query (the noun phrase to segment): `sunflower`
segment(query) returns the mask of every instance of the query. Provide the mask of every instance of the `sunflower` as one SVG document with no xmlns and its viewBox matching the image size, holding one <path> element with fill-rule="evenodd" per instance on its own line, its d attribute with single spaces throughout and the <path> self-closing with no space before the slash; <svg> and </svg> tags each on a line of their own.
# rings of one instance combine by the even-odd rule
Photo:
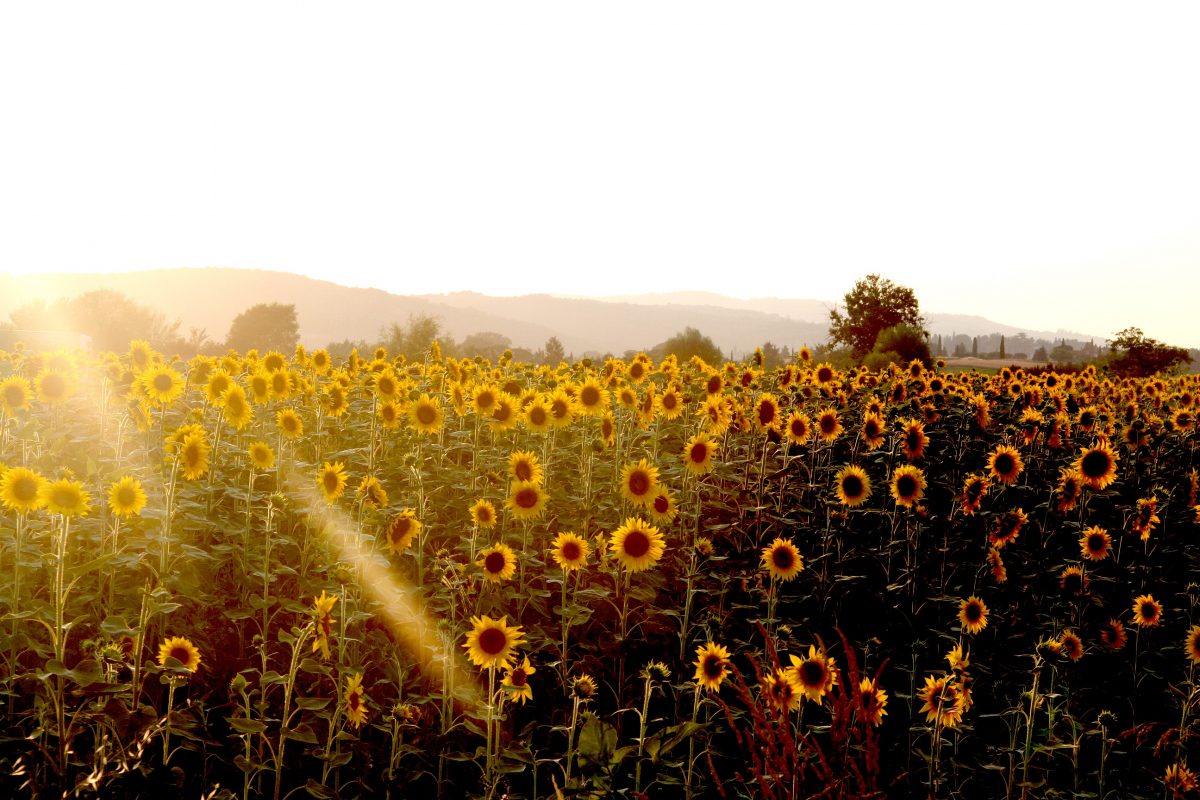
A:
<svg viewBox="0 0 1200 800">
<path fill-rule="evenodd" d="M 399 427 L 402 417 L 405 415 L 406 407 L 398 402 L 387 401 L 379 404 L 377 413 L 383 428 L 389 430 L 394 430 Z"/>
<path fill-rule="evenodd" d="M 182 469 L 186 480 L 193 481 L 209 472 L 209 444 L 203 433 L 188 433 L 179 448 L 179 464 Z"/>
<path fill-rule="evenodd" d="M 665 541 L 659 530 L 641 519 L 631 517 L 626 519 L 625 523 L 614 532 L 608 546 L 610 550 L 621 564 L 631 573 L 641 571 L 655 566 L 665 553 Z"/>
<path fill-rule="evenodd" d="M 0 382 L 0 407 L 6 416 L 13 416 L 19 411 L 30 409 L 30 400 L 33 390 L 27 378 L 13 375 L 6 378 Z"/>
<path fill-rule="evenodd" d="M 261 441 L 256 441 L 251 444 L 247 451 L 248 458 L 252 466 L 259 471 L 264 471 L 272 469 L 275 463 L 275 453 L 268 443 Z"/>
<path fill-rule="evenodd" d="M 646 510 L 654 523 L 662 525 L 672 522 L 678 515 L 679 511 L 677 502 L 673 493 L 666 486 L 659 486 Z"/>
<path fill-rule="evenodd" d="M 560 532 L 551 543 L 552 549 L 551 553 L 556 563 L 566 572 L 582 568 L 586 564 L 590 551 L 590 546 L 587 540 L 571 532 Z"/>
<path fill-rule="evenodd" d="M 981 599 L 976 596 L 972 596 L 961 602 L 958 617 L 964 631 L 973 635 L 978 633 L 987 627 L 987 619 L 988 609 Z"/>
<path fill-rule="evenodd" d="M 304 432 L 304 424 L 298 413 L 293 408 L 285 408 L 276 413 L 276 423 L 277 427 L 284 437 L 294 440 L 302 436 Z"/>
<path fill-rule="evenodd" d="M 780 412 L 778 400 L 771 393 L 763 393 L 755 403 L 752 417 L 755 428 L 761 432 L 776 431 L 780 428 Z"/>
<path fill-rule="evenodd" d="M 1075 596 L 1077 596 L 1087 589 L 1089 582 L 1088 578 L 1082 567 L 1074 564 L 1063 569 L 1060 574 L 1060 587 L 1064 593 Z"/>
<path fill-rule="evenodd" d="M 230 372 L 222 367 L 211 372 L 206 385 L 206 396 L 209 403 L 215 405 L 221 402 L 221 398 L 233 382 Z"/>
<path fill-rule="evenodd" d="M 730 672 L 729 652 L 725 647 L 710 641 L 704 645 L 696 648 L 696 655 L 694 679 L 698 686 L 711 693 L 719 691 L 721 684 Z"/>
<path fill-rule="evenodd" d="M 222 396 L 221 403 L 225 420 L 231 424 L 234 429 L 239 431 L 246 427 L 253 419 L 253 408 L 247 398 L 244 388 L 240 384 L 232 383 Z"/>
<path fill-rule="evenodd" d="M 1024 466 L 1020 453 L 1014 448 L 1007 445 L 998 445 L 988 457 L 987 465 L 991 478 L 1006 485 L 1014 485 Z"/>
<path fill-rule="evenodd" d="M 1090 448 L 1083 450 L 1074 465 L 1075 470 L 1079 472 L 1085 485 L 1094 490 L 1102 490 L 1108 487 L 1116 478 L 1118 457 L 1106 441 L 1101 441 Z"/>
<path fill-rule="evenodd" d="M 862 505 L 871 495 L 871 486 L 868 476 L 862 468 L 855 465 L 850 465 L 841 469 L 835 477 L 836 485 L 836 493 L 839 501 L 842 505 L 852 508 Z"/>
<path fill-rule="evenodd" d="M 74 394 L 75 388 L 75 380 L 71 372 L 58 369 L 45 369 L 37 375 L 34 381 L 34 386 L 38 400 L 48 405 L 58 405 L 64 402 Z"/>
<path fill-rule="evenodd" d="M 528 683 L 529 676 L 535 674 L 536 670 L 530 662 L 526 655 L 519 664 L 514 664 L 506 667 L 506 673 L 501 682 L 511 699 L 523 705 L 526 700 L 532 699 L 533 695 L 532 687 Z"/>
<path fill-rule="evenodd" d="M 476 564 L 482 569 L 485 579 L 491 582 L 499 582 L 511 579 L 516 572 L 517 560 L 513 550 L 503 543 L 498 543 L 480 552 Z"/>
<path fill-rule="evenodd" d="M 963 513 L 968 516 L 974 515 L 980 508 L 982 498 L 987 494 L 988 486 L 985 476 L 978 474 L 966 477 L 963 486 L 963 493 L 960 499 Z"/>
<path fill-rule="evenodd" d="M 444 419 L 444 414 L 441 407 L 440 402 L 437 398 L 431 398 L 429 394 L 423 393 L 417 400 L 413 402 L 409 410 L 409 414 L 412 425 L 418 432 L 436 435 L 442 430 Z"/>
<path fill-rule="evenodd" d="M 140 482 L 131 476 L 126 476 L 111 485 L 108 495 L 108 505 L 112 514 L 119 516 L 128 517 L 140 515 L 147 502 L 147 498 Z"/>
<path fill-rule="evenodd" d="M 1093 561 L 1101 561 L 1109 556 L 1111 544 L 1111 536 L 1102 528 L 1098 526 L 1093 526 L 1084 530 L 1080 539 L 1080 546 L 1083 557 Z"/>
<path fill-rule="evenodd" d="M 90 495 L 85 491 L 81 482 L 69 480 L 64 478 L 42 484 L 40 489 L 43 504 L 48 512 L 65 516 L 86 516 L 90 511 Z"/>
<path fill-rule="evenodd" d="M 547 399 L 550 426 L 557 428 L 565 427 L 570 424 L 576 414 L 576 404 L 563 388 L 558 388 Z"/>
<path fill-rule="evenodd" d="M 910 462 L 921 459 L 924 455 L 929 440 L 924 428 L 924 424 L 918 419 L 905 419 L 901 424 L 901 433 L 900 438 L 901 446 L 906 458 Z"/>
<path fill-rule="evenodd" d="M 332 611 L 339 599 L 337 595 L 329 596 L 323 588 L 320 597 L 313 597 L 313 605 L 309 612 L 313 615 L 315 636 L 312 647 L 312 653 L 320 652 L 325 660 L 329 659 L 331 654 L 328 640 L 335 621 Z"/>
<path fill-rule="evenodd" d="M 1078 635 L 1070 630 L 1064 630 L 1059 637 L 1059 642 L 1062 654 L 1072 661 L 1079 661 L 1082 657 L 1084 653 L 1084 649 L 1082 641 Z"/>
<path fill-rule="evenodd" d="M 826 655 L 824 651 L 818 651 L 814 645 L 810 645 L 808 654 L 804 659 L 794 655 L 789 657 L 792 665 L 789 669 L 793 682 L 809 701 L 820 704 L 825 694 L 832 691 L 838 675 L 834 659 Z"/>
<path fill-rule="evenodd" d="M 129 354 L 130 362 L 134 369 L 140 371 L 146 369 L 150 364 L 154 356 L 154 351 L 149 342 L 139 339 L 135 339 L 130 342 L 129 349 Z"/>
<path fill-rule="evenodd" d="M 1193 625 L 1189 630 L 1185 638 L 1184 645 L 1185 654 L 1192 663 L 1200 663 L 1200 625 Z"/>
<path fill-rule="evenodd" d="M 1196 774 L 1184 764 L 1176 762 L 1167 767 L 1163 778 L 1164 789 L 1170 792 L 1172 797 L 1177 798 L 1185 796 L 1196 790 L 1198 785 Z"/>
<path fill-rule="evenodd" d="M 1118 651 L 1124 648 L 1127 642 L 1127 638 L 1125 628 L 1122 622 L 1116 618 L 1112 618 L 1102 626 L 1099 634 L 1101 642 L 1109 651 Z"/>
<path fill-rule="evenodd" d="M 518 399 L 508 392 L 501 391 L 496 394 L 496 400 L 492 408 L 489 424 L 494 431 L 505 431 L 514 428 L 519 421 L 520 404 Z"/>
<path fill-rule="evenodd" d="M 469 660 L 478 667 L 485 668 L 508 667 L 514 659 L 514 650 L 525 639 L 521 626 L 508 627 L 507 616 L 497 619 L 485 615 L 472 618 L 472 630 L 468 632 L 463 646 L 467 651 Z"/>
<path fill-rule="evenodd" d="M 360 672 L 347 676 L 344 698 L 347 720 L 357 728 L 367 721 L 367 698 L 362 687 L 363 673 Z"/>
<path fill-rule="evenodd" d="M 387 505 L 389 500 L 388 494 L 377 477 L 369 475 L 363 477 L 356 491 L 356 495 L 363 503 L 366 508 L 381 508 Z"/>
<path fill-rule="evenodd" d="M 658 402 L 664 417 L 669 420 L 673 420 L 678 418 L 685 412 L 685 399 L 681 391 L 677 385 L 672 383 L 665 389 Z"/>
<path fill-rule="evenodd" d="M 495 526 L 497 519 L 497 513 L 494 505 L 488 500 L 480 498 L 470 507 L 469 511 L 473 524 L 482 529 L 489 529 Z"/>
<path fill-rule="evenodd" d="M 543 397 L 536 397 L 521 411 L 521 421 L 531 432 L 543 433 L 551 429 L 551 421 L 549 409 Z"/>
<path fill-rule="evenodd" d="M 247 386 L 249 390 L 249 396 L 252 401 L 259 405 L 263 405 L 269 402 L 271 385 L 269 373 L 261 369 L 254 372 L 247 380 Z"/>
<path fill-rule="evenodd" d="M 992 529 L 989 533 L 989 543 L 998 550 L 1015 541 L 1018 537 L 1023 526 L 1029 520 L 1023 509 L 1019 508 L 1013 511 L 1004 512 L 996 517 Z"/>
<path fill-rule="evenodd" d="M 1065 513 L 1075 507 L 1082 494 L 1083 483 L 1080 474 L 1073 468 L 1061 468 L 1060 476 L 1056 491 L 1058 512 Z"/>
<path fill-rule="evenodd" d="M 732 398 L 720 396 L 709 396 L 695 414 L 704 419 L 707 432 L 713 435 L 721 435 L 729 429 L 733 421 Z"/>
<path fill-rule="evenodd" d="M 419 535 L 422 528 L 422 523 L 416 519 L 416 513 L 412 508 L 401 510 L 391 521 L 386 532 L 386 544 L 390 552 L 394 555 L 399 555 L 409 548 L 415 538 Z"/>
<path fill-rule="evenodd" d="M 615 419 L 612 414 L 608 412 L 604 412 L 601 417 L 600 428 L 600 432 L 601 440 L 606 448 L 610 448 L 614 446 L 616 442 L 616 426 Z"/>
<path fill-rule="evenodd" d="M 577 407 L 581 414 L 596 416 L 603 414 L 610 404 L 610 397 L 608 392 L 595 377 L 589 377 L 578 386 L 575 395 Z"/>
<path fill-rule="evenodd" d="M 777 667 L 773 672 L 763 678 L 761 692 L 768 705 L 780 712 L 787 713 L 799 709 L 804 696 L 803 692 L 795 683 L 791 672 Z"/>
<path fill-rule="evenodd" d="M 1138 596 L 1133 602 L 1134 624 L 1144 628 L 1155 627 L 1161 622 L 1162 605 L 1149 594 Z"/>
<path fill-rule="evenodd" d="M 637 506 L 647 506 L 652 502 L 657 486 L 659 470 L 644 458 L 635 464 L 627 464 L 622 468 L 621 477 L 620 494 L 631 504 Z"/>
<path fill-rule="evenodd" d="M 797 410 L 791 413 L 785 423 L 784 432 L 788 441 L 792 444 L 800 445 L 805 443 L 812 434 L 812 423 L 808 416 Z"/>
<path fill-rule="evenodd" d="M 589 674 L 583 674 L 572 679 L 570 686 L 571 695 L 575 699 L 581 702 L 586 702 L 595 696 L 598 689 L 596 682 Z"/>
<path fill-rule="evenodd" d="M 834 440 L 844 431 L 837 410 L 832 407 L 826 407 L 819 412 L 817 416 L 816 425 L 817 434 L 819 439 L 824 442 L 830 442 Z"/>
<path fill-rule="evenodd" d="M 173 659 L 190 672 L 196 672 L 201 661 L 201 654 L 194 644 L 184 637 L 169 637 L 164 639 L 158 650 L 157 662 L 160 667 L 166 667 L 169 659 Z"/>
<path fill-rule="evenodd" d="M 793 541 L 777 537 L 769 546 L 763 548 L 761 552 L 761 565 L 770 575 L 774 579 L 787 582 L 795 578 L 804 567 L 803 560 Z"/>
<path fill-rule="evenodd" d="M 510 495 L 506 501 L 506 506 L 510 511 L 514 519 L 532 521 L 541 517 L 545 510 L 549 495 L 537 484 L 528 482 L 516 482 L 512 484 Z"/>
<path fill-rule="evenodd" d="M 33 511 L 43 507 L 45 503 L 43 488 L 46 484 L 46 479 L 33 470 L 23 467 L 12 467 L 0 473 L 0 500 L 6 508 L 19 513 Z"/>
<path fill-rule="evenodd" d="M 988 550 L 986 560 L 993 579 L 998 584 L 1006 583 L 1007 577 L 1006 569 L 1000 549 L 992 545 Z"/>
<path fill-rule="evenodd" d="M 704 474 L 712 470 L 713 466 L 713 460 L 716 450 L 716 444 L 710 436 L 704 433 L 698 433 L 687 441 L 682 454 L 682 458 L 685 468 L 690 472 L 697 475 Z"/>
<path fill-rule="evenodd" d="M 530 451 L 515 451 L 509 455 L 509 474 L 514 482 L 525 482 L 540 485 L 544 479 L 544 473 L 536 454 Z"/>
<path fill-rule="evenodd" d="M 886 422 L 880 414 L 868 412 L 864 416 L 859 435 L 869 451 L 881 447 L 885 440 Z"/>
<path fill-rule="evenodd" d="M 344 493 L 347 483 L 345 465 L 341 462 L 332 463 L 327 461 L 318 472 L 315 480 L 317 486 L 321 491 L 328 505 L 332 505 Z"/>
<path fill-rule="evenodd" d="M 181 396 L 185 388 L 184 378 L 174 370 L 164 364 L 158 364 L 142 372 L 138 377 L 144 396 L 151 404 L 161 407 L 169 406 Z"/>
<path fill-rule="evenodd" d="M 925 713 L 927 721 L 948 729 L 956 727 L 961 720 L 964 710 L 964 698 L 958 683 L 952 676 L 925 676 L 925 686 L 918 692 L 918 698 L 924 703 L 918 711 Z"/>
<path fill-rule="evenodd" d="M 862 707 L 863 719 L 875 727 L 881 726 L 883 716 L 887 714 L 886 707 L 888 700 L 888 694 L 882 689 L 877 686 L 874 680 L 867 678 L 862 678 L 859 687 L 859 696 Z"/>
<path fill-rule="evenodd" d="M 914 507 L 923 497 L 926 484 L 926 479 L 922 470 L 912 465 L 904 465 L 897 468 L 893 473 L 890 486 L 890 492 L 898 506 L 907 507 Z"/>
<path fill-rule="evenodd" d="M 1156 497 L 1138 499 L 1134 515 L 1130 523 L 1132 530 L 1140 534 L 1140 538 L 1144 541 L 1148 540 L 1154 528 L 1161 520 L 1156 513 L 1157 501 Z"/>
</svg>

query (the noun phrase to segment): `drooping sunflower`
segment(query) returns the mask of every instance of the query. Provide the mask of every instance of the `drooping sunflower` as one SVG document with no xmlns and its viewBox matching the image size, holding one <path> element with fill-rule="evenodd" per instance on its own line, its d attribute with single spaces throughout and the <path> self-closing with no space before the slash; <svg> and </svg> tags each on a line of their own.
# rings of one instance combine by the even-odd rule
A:
<svg viewBox="0 0 1200 800">
<path fill-rule="evenodd" d="M 314 621 L 314 639 L 312 647 L 312 653 L 320 652 L 323 659 L 328 660 L 331 654 L 328 640 L 334 626 L 333 608 L 340 598 L 336 595 L 330 596 L 322 588 L 321 596 L 313 598 L 313 605 L 310 611 Z"/>
<path fill-rule="evenodd" d="M 179 448 L 179 466 L 184 472 L 185 480 L 193 481 L 209 472 L 209 444 L 203 433 L 188 433 Z"/>
<path fill-rule="evenodd" d="M 901 422 L 900 444 L 907 460 L 911 462 L 921 459 L 924 455 L 929 440 L 924 428 L 924 423 L 919 420 L 910 418 Z"/>
<path fill-rule="evenodd" d="M 719 691 L 721 684 L 729 673 L 730 666 L 728 650 L 723 646 L 710 641 L 704 645 L 696 648 L 696 655 L 694 679 L 698 686 L 711 693 Z"/>
<path fill-rule="evenodd" d="M 1077 634 L 1070 630 L 1063 630 L 1059 637 L 1059 642 L 1062 654 L 1072 661 L 1079 661 L 1082 657 L 1084 653 L 1084 647 L 1081 639 Z"/>
<path fill-rule="evenodd" d="M 998 550 L 1003 548 L 1017 539 L 1023 526 L 1029 520 L 1026 514 L 1021 508 L 1012 511 L 1008 511 L 996 516 L 989 534 L 989 543 Z"/>
<path fill-rule="evenodd" d="M 551 543 L 553 559 L 566 572 L 579 569 L 586 565 L 587 559 L 590 553 L 590 546 L 587 540 L 572 532 L 560 532 Z"/>
<path fill-rule="evenodd" d="M 471 618 L 472 630 L 467 633 L 466 642 L 462 645 L 467 651 L 469 660 L 475 665 L 481 668 L 507 667 L 515 657 L 515 649 L 524 641 L 524 633 L 521 626 L 508 627 L 507 616 L 496 619 L 484 615 Z"/>
<path fill-rule="evenodd" d="M 790 655 L 791 666 L 789 670 L 794 683 L 808 700 L 819 704 L 827 692 L 831 692 L 837 679 L 837 671 L 834 659 L 823 651 L 818 651 L 814 645 L 810 645 L 807 656 L 803 658 L 794 655 Z"/>
<path fill-rule="evenodd" d="M 1200 663 L 1200 625 L 1193 625 L 1188 631 L 1185 637 L 1184 646 L 1184 651 L 1188 659 L 1193 663 Z"/>
<path fill-rule="evenodd" d="M 1082 450 L 1080 455 L 1074 464 L 1075 470 L 1079 472 L 1085 485 L 1094 490 L 1102 490 L 1106 488 L 1116 479 L 1118 458 L 1107 441 L 1100 441 L 1089 448 Z"/>
<path fill-rule="evenodd" d="M 842 505 L 851 508 L 855 508 L 863 504 L 870 497 L 872 490 L 870 481 L 865 471 L 857 465 L 851 465 L 841 468 L 835 478 L 837 498 Z"/>
<path fill-rule="evenodd" d="M 108 504 L 111 514 L 122 517 L 130 517 L 139 515 L 147 502 L 147 498 L 142 486 L 141 482 L 131 476 L 126 476 L 111 484 L 108 495 Z"/>
<path fill-rule="evenodd" d="M 867 450 L 874 450 L 883 445 L 886 437 L 886 422 L 880 414 L 867 412 L 864 416 L 860 432 L 860 436 Z"/>
<path fill-rule="evenodd" d="M 971 516 L 980 510 L 982 498 L 987 494 L 988 483 L 985 477 L 979 473 L 966 477 L 963 486 L 963 493 L 960 500 L 964 515 Z"/>
<path fill-rule="evenodd" d="M 1161 521 L 1156 513 L 1157 503 L 1157 497 L 1139 498 L 1130 524 L 1132 531 L 1138 533 L 1143 541 L 1148 540 L 1155 526 Z"/>
<path fill-rule="evenodd" d="M 256 441 L 251 444 L 247 451 L 247 455 L 251 464 L 256 470 L 265 471 L 272 469 L 275 463 L 275 453 L 268 443 L 261 441 Z"/>
<path fill-rule="evenodd" d="M 793 542 L 787 539 L 777 537 L 770 545 L 762 549 L 761 558 L 762 567 L 770 574 L 771 578 L 786 582 L 796 577 L 804 569 L 803 560 L 797 548 Z"/>
<path fill-rule="evenodd" d="M 363 477 L 356 491 L 356 495 L 365 507 L 378 509 L 387 505 L 389 500 L 387 492 L 377 477 L 373 475 L 368 475 Z"/>
<path fill-rule="evenodd" d="M 685 445 L 682 457 L 685 468 L 694 475 L 705 474 L 713 469 L 713 460 L 716 450 L 716 444 L 710 436 L 704 433 L 698 433 L 690 439 Z"/>
<path fill-rule="evenodd" d="M 1061 468 L 1060 477 L 1056 490 L 1057 506 L 1059 513 L 1066 513 L 1075 507 L 1082 494 L 1083 483 L 1080 474 L 1073 468 Z"/>
<path fill-rule="evenodd" d="M 958 617 L 963 629 L 967 633 L 974 635 L 986 628 L 988 623 L 987 619 L 988 609 L 981 599 L 976 596 L 972 596 L 961 602 Z"/>
<path fill-rule="evenodd" d="M 517 561 L 514 551 L 504 543 L 497 543 L 492 546 L 483 550 L 479 553 L 476 565 L 480 567 L 486 580 L 497 583 L 510 579 L 516 574 Z"/>
<path fill-rule="evenodd" d="M 511 699 L 523 705 L 525 701 L 533 699 L 533 690 L 529 683 L 529 676 L 534 675 L 536 671 L 526 655 L 519 664 L 513 664 L 505 668 L 507 672 L 500 683 Z"/>
<path fill-rule="evenodd" d="M 367 698 L 362 685 L 363 673 L 358 672 L 347 676 L 344 698 L 347 719 L 356 729 L 366 722 L 368 717 Z"/>
<path fill-rule="evenodd" d="M 86 516 L 91 510 L 89 493 L 85 491 L 81 482 L 64 478 L 45 483 L 41 485 L 42 503 L 49 513 L 67 516 Z"/>
<path fill-rule="evenodd" d="M 993 579 L 998 584 L 1006 583 L 1007 577 L 1006 569 L 1000 549 L 994 546 L 990 546 L 986 556 L 986 561 Z"/>
<path fill-rule="evenodd" d="M 1083 557 L 1093 561 L 1101 561 L 1109 556 L 1111 545 L 1111 536 L 1101 526 L 1091 526 L 1083 531 L 1080 540 L 1080 546 Z"/>
<path fill-rule="evenodd" d="M 592 699 L 595 695 L 598 689 L 596 682 L 591 676 L 585 673 L 572 679 L 570 686 L 572 697 L 582 702 L 586 702 Z"/>
<path fill-rule="evenodd" d="M 22 376 L 14 375 L 6 378 L 0 382 L 0 409 L 8 416 L 13 416 L 19 411 L 29 410 L 31 404 L 30 401 L 33 391 L 29 381 Z"/>
<path fill-rule="evenodd" d="M 639 518 L 629 517 L 612 535 L 608 547 L 619 563 L 632 573 L 648 569 L 656 565 L 665 552 L 665 541 L 659 529 Z"/>
<path fill-rule="evenodd" d="M 988 457 L 987 466 L 991 478 L 1006 485 L 1011 485 L 1015 484 L 1024 467 L 1020 453 L 1013 447 L 1003 444 L 996 447 Z"/>
<path fill-rule="evenodd" d="M 182 376 L 170 367 L 163 364 L 156 364 L 143 372 L 137 377 L 145 397 L 151 404 L 160 407 L 166 407 L 175 402 L 182 394 L 185 388 L 185 382 Z"/>
<path fill-rule="evenodd" d="M 302 436 L 304 432 L 304 425 L 302 420 L 298 413 L 292 408 L 285 408 L 276 413 L 276 425 L 285 438 L 294 440 Z"/>
<path fill-rule="evenodd" d="M 601 416 L 600 429 L 601 440 L 607 449 L 614 446 L 616 442 L 616 425 L 614 416 L 609 412 L 605 411 Z"/>
<path fill-rule="evenodd" d="M 1074 596 L 1082 594 L 1087 588 L 1089 584 L 1089 579 L 1081 566 L 1077 565 L 1071 565 L 1064 568 L 1060 573 L 1060 587 L 1064 593 Z"/>
<path fill-rule="evenodd" d="M 514 519 L 523 521 L 527 520 L 531 521 L 540 518 L 545 511 L 548 500 L 548 495 L 538 484 L 527 482 L 517 482 L 512 484 L 510 494 L 506 501 L 506 506 L 510 511 Z"/>
<path fill-rule="evenodd" d="M 788 713 L 799 708 L 804 697 L 803 691 L 795 684 L 792 672 L 777 667 L 773 672 L 763 677 L 761 692 L 766 704 L 780 713 Z"/>
<path fill-rule="evenodd" d="M 1136 597 L 1133 603 L 1134 624 L 1143 628 L 1154 627 L 1160 624 L 1162 613 L 1162 605 L 1149 594 Z"/>
<path fill-rule="evenodd" d="M 1105 648 L 1111 651 L 1118 651 L 1124 648 L 1127 642 L 1127 637 L 1124 625 L 1119 619 L 1112 618 L 1100 628 L 1099 637 Z"/>
<path fill-rule="evenodd" d="M 341 462 L 325 462 L 321 469 L 317 473 L 315 481 L 318 488 L 322 493 L 327 503 L 331 505 L 344 493 L 347 483 L 345 465 Z"/>
<path fill-rule="evenodd" d="M 638 462 L 627 464 L 621 469 L 620 488 L 620 493 L 629 503 L 635 506 L 647 506 L 652 502 L 658 483 L 659 470 L 644 458 Z"/>
<path fill-rule="evenodd" d="M 513 481 L 531 483 L 540 485 L 544 479 L 544 474 L 537 455 L 531 451 L 515 451 L 509 455 L 509 475 Z"/>
<path fill-rule="evenodd" d="M 925 686 L 918 692 L 918 698 L 923 702 L 919 711 L 926 714 L 927 721 L 948 729 L 956 727 L 961 720 L 964 712 L 963 695 L 956 679 L 950 676 L 925 676 Z"/>
<path fill-rule="evenodd" d="M 813 429 L 810 418 L 800 410 L 795 410 L 789 416 L 785 424 L 784 433 L 790 444 L 802 445 L 811 437 Z"/>
<path fill-rule="evenodd" d="M 42 508 L 45 502 L 43 491 L 46 479 L 33 470 L 23 467 L 12 467 L 0 473 L 0 501 L 7 509 L 18 512 L 29 512 Z"/>
<path fill-rule="evenodd" d="M 436 435 L 441 431 L 444 421 L 444 414 L 439 399 L 430 397 L 428 393 L 423 393 L 417 400 L 412 403 L 409 409 L 409 417 L 414 429 L 421 433 Z"/>
<path fill-rule="evenodd" d="M 678 516 L 679 510 L 674 494 L 666 486 L 659 486 L 646 510 L 654 523 L 664 525 L 670 523 Z"/>
<path fill-rule="evenodd" d="M 201 654 L 197 647 L 185 637 L 167 637 L 160 645 L 157 657 L 157 662 L 160 667 L 166 667 L 168 658 L 172 658 L 190 672 L 195 672 L 201 662 Z"/>
<path fill-rule="evenodd" d="M 888 700 L 888 695 L 882 688 L 878 687 L 873 679 L 867 678 L 862 678 L 859 687 L 859 696 L 862 707 L 863 719 L 875 727 L 881 726 L 883 717 L 887 714 L 886 707 Z"/>
<path fill-rule="evenodd" d="M 822 409 L 818 413 L 816 421 L 816 430 L 819 439 L 824 442 L 833 442 L 843 431 L 843 427 L 836 409 L 830 406 Z"/>
<path fill-rule="evenodd" d="M 390 553 L 394 555 L 400 555 L 410 547 L 413 541 L 420 533 L 423 524 L 416 518 L 415 509 L 407 508 L 397 514 L 389 524 L 386 534 L 386 543 Z"/>
<path fill-rule="evenodd" d="M 917 504 L 923 497 L 926 484 L 926 479 L 924 473 L 920 468 L 910 465 L 904 465 L 897 468 L 893 473 L 890 485 L 890 492 L 897 505 L 903 507 L 911 507 Z"/>
<path fill-rule="evenodd" d="M 495 526 L 497 519 L 497 515 L 495 507 L 491 501 L 482 498 L 479 499 L 470 507 L 469 512 L 473 523 L 481 529 L 489 529 Z"/>
</svg>

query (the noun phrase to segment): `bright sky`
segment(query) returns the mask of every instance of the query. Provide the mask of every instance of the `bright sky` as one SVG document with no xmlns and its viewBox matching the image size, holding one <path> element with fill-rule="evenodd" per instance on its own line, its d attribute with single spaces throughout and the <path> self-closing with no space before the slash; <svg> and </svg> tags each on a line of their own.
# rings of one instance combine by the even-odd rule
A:
<svg viewBox="0 0 1200 800">
<path fill-rule="evenodd" d="M 187 266 L 271 268 L 403 293 L 445 292 L 610 294 L 697 289 L 744 297 L 767 295 L 836 300 L 869 271 L 914 288 L 924 310 L 981 314 L 1006 324 L 1107 335 L 1130 324 L 1171 343 L 1200 345 L 1195 305 L 1200 294 L 1200 5 L 1193 3 L 844 3 L 576 2 L 285 3 L 240 1 L 200 3 L 4 3 L 0 18 L 0 271 L 102 271 Z"/>
</svg>

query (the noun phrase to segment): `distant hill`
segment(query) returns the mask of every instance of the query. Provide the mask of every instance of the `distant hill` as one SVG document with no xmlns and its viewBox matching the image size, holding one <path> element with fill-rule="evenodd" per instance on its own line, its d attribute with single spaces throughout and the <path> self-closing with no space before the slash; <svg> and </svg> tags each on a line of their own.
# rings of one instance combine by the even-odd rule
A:
<svg viewBox="0 0 1200 800">
<path fill-rule="evenodd" d="M 229 268 L 193 268 L 105 274 L 39 274 L 24 276 L 0 274 L 0 321 L 32 299 L 52 300 L 102 288 L 114 289 L 180 323 L 183 332 L 200 327 L 215 341 L 223 341 L 235 316 L 256 303 L 275 302 L 296 305 L 302 341 L 312 348 L 347 339 L 374 342 L 389 323 L 405 323 L 410 316 L 427 315 L 437 318 L 449 335 L 459 341 L 473 333 L 492 331 L 508 336 L 515 346 L 538 350 L 550 336 L 558 336 L 568 353 L 578 355 L 650 348 L 688 327 L 695 327 L 725 350 L 739 356 L 768 341 L 793 348 L 824 342 L 832 303 L 812 299 L 759 298 L 743 300 L 705 292 L 635 295 L 598 299 L 543 295 L 493 297 L 470 292 L 415 296 L 396 295 L 377 289 L 355 288 L 287 273 Z M 1094 338 L 1085 335 L 1027 331 L 978 317 L 935 313 L 927 315 L 934 335 L 982 336 L 994 333 L 1042 340 Z"/>
</svg>

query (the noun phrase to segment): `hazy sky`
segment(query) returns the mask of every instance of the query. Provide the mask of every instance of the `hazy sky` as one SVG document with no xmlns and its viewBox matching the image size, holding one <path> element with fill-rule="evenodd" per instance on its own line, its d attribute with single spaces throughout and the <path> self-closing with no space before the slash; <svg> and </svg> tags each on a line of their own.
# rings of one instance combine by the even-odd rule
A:
<svg viewBox="0 0 1200 800">
<path fill-rule="evenodd" d="M 1166 341 L 1200 346 L 1200 5 L 1193 3 L 715 3 L 699 2 L 269 3 L 7 3 L 0 7 L 0 271 L 111 270 L 214 265 L 284 270 L 405 293 L 470 289 L 496 294 L 539 292 L 601 294 L 700 289 L 735 295 L 836 299 L 871 271 L 913 287 L 925 310 L 981 314 L 1012 325 L 1104 335 L 1133 324 Z"/>
</svg>

